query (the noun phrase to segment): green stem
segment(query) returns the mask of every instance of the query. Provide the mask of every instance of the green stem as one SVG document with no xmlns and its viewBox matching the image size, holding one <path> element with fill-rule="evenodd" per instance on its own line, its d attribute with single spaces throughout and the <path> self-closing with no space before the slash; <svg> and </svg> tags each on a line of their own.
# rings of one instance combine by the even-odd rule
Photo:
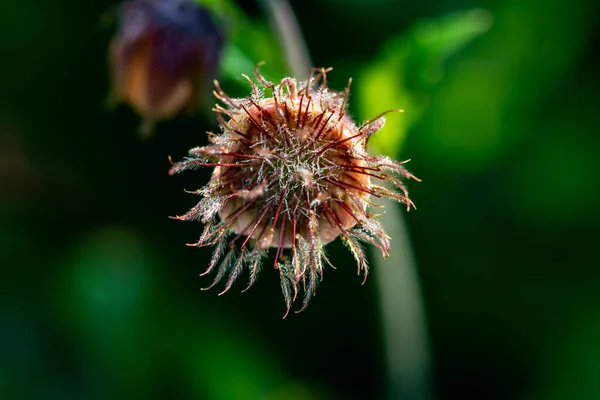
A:
<svg viewBox="0 0 600 400">
<path fill-rule="evenodd" d="M 285 54 L 289 70 L 295 77 L 299 78 L 307 76 L 312 66 L 309 51 L 303 38 L 302 32 L 290 4 L 287 0 L 260 0 L 263 7 L 268 15 L 274 30 L 278 33 L 281 47 Z"/>
<path fill-rule="evenodd" d="M 392 400 L 429 400 L 432 396 L 431 389 L 430 354 L 423 303 L 415 264 L 408 233 L 403 216 L 397 204 L 387 199 L 380 202 L 386 207 L 386 217 L 382 219 L 384 227 L 393 241 L 388 259 L 384 260 L 380 254 L 376 255 L 373 260 L 376 278 L 378 282 L 384 343 L 383 350 L 385 354 L 388 374 L 388 398 Z M 307 47 L 297 20 L 290 5 L 287 0 L 261 0 L 263 5 L 280 40 L 290 71 L 297 77 L 302 77 L 307 75 L 312 65 Z"/>
<path fill-rule="evenodd" d="M 431 361 L 424 309 L 417 271 L 408 233 L 403 214 L 397 203 L 390 199 L 382 199 L 377 203 L 385 206 L 386 213 L 382 222 L 387 233 L 392 239 L 389 258 L 384 259 L 378 251 L 372 259 L 379 290 L 385 357 L 387 366 L 388 396 L 389 400 L 426 400 L 432 398 L 431 387 Z"/>
</svg>

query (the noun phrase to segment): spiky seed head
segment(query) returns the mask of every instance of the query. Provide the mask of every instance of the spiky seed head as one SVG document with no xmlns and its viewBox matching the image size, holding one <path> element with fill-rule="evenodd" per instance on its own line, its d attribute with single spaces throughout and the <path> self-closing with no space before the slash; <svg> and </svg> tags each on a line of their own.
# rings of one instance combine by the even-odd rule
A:
<svg viewBox="0 0 600 400">
<path fill-rule="evenodd" d="M 210 289 L 229 274 L 223 293 L 229 290 L 237 277 L 247 268 L 250 275 L 248 288 L 253 284 L 270 247 L 275 249 L 274 268 L 280 272 L 281 285 L 287 308 L 286 315 L 301 291 L 305 292 L 301 312 L 306 306 L 323 276 L 324 262 L 328 262 L 322 247 L 340 236 L 357 261 L 359 273 L 368 274 L 367 262 L 361 244 L 371 243 L 380 249 L 384 257 L 388 257 L 390 241 L 375 214 L 369 211 L 374 205 L 370 198 L 387 196 L 405 204 L 408 210 L 413 205 L 401 178 L 417 178 L 407 171 L 402 164 L 383 156 L 370 156 L 367 151 L 368 138 L 383 126 L 385 113 L 358 127 L 346 112 L 351 80 L 344 92 L 331 91 L 327 86 L 326 75 L 331 69 L 314 69 L 305 82 L 288 77 L 275 84 L 268 81 L 255 69 L 256 82 L 245 76 L 252 88 L 252 95 L 246 98 L 231 98 L 224 93 L 216 80 L 214 96 L 224 104 L 215 106 L 215 111 L 221 126 L 221 133 L 209 135 L 210 145 L 191 149 L 188 157 L 172 166 L 170 174 L 198 167 L 214 167 L 210 183 L 196 192 L 203 198 L 188 213 L 174 218 L 181 220 L 201 220 L 206 226 L 195 246 L 217 246 L 204 276 L 216 269 L 216 275 Z"/>
</svg>

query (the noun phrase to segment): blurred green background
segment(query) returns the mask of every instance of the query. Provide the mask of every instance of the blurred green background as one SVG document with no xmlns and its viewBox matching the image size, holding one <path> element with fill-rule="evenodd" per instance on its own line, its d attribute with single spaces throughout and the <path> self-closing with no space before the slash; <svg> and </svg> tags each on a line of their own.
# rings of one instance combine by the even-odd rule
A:
<svg viewBox="0 0 600 400">
<path fill-rule="evenodd" d="M 181 190 L 201 188 L 209 179 L 210 170 L 168 177 L 169 155 L 179 160 L 189 148 L 206 143 L 206 130 L 215 130 L 215 119 L 206 112 L 161 123 L 149 140 L 141 140 L 136 131 L 140 120 L 124 105 L 111 112 L 104 106 L 108 88 L 106 50 L 114 28 L 110 10 L 116 3 L 106 0 L 3 1 L 0 8 L 0 264 L 2 268 L 0 314 L 0 399 L 386 399 L 386 372 L 376 278 L 362 286 L 350 254 L 337 241 L 327 248 L 338 269 L 329 269 L 307 311 L 281 319 L 284 309 L 277 273 L 266 268 L 254 288 L 242 294 L 243 281 L 225 296 L 200 290 L 211 278 L 200 278 L 212 250 L 185 247 L 200 235 L 201 225 L 167 219 L 190 208 L 197 199 Z M 433 396 L 437 399 L 600 399 L 600 263 L 598 239 L 600 212 L 599 51 L 598 3 L 594 0 L 434 0 L 422 3 L 385 0 L 306 0 L 292 2 L 316 66 L 334 66 L 329 85 L 341 91 L 354 76 L 351 112 L 362 121 L 390 108 L 404 108 L 405 114 L 390 116 L 388 124 L 373 140 L 373 145 L 401 159 L 412 158 L 409 168 L 424 181 L 408 185 L 418 210 L 407 215 L 423 292 L 432 352 Z M 231 27 L 221 78 L 236 95 L 247 95 L 240 73 L 265 59 L 264 73 L 276 80 L 285 74 L 277 43 L 257 3 L 240 0 L 242 15 L 211 1 Z M 372 274 L 393 274 L 394 265 L 386 264 Z"/>
</svg>

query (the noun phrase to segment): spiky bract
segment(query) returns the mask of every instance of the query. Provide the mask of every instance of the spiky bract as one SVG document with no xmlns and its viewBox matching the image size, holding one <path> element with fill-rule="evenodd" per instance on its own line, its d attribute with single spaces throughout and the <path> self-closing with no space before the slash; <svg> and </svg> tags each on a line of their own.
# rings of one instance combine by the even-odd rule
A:
<svg viewBox="0 0 600 400">
<path fill-rule="evenodd" d="M 369 209 L 376 206 L 369 198 L 387 196 L 406 204 L 408 210 L 413 205 L 401 178 L 416 178 L 398 163 L 385 156 L 372 156 L 367 153 L 367 139 L 384 125 L 383 114 L 358 127 L 346 113 L 351 80 L 344 92 L 335 92 L 326 87 L 326 74 L 330 69 L 314 69 L 307 80 L 300 82 L 288 76 L 276 85 L 268 81 L 255 71 L 257 83 L 245 76 L 253 90 L 249 98 L 231 98 L 224 93 L 217 82 L 214 94 L 224 105 L 215 108 L 222 132 L 209 135 L 210 145 L 191 149 L 190 156 L 172 167 L 170 174 L 197 167 L 215 167 L 209 185 L 195 192 L 203 198 L 188 213 L 174 218 L 182 220 L 201 220 L 206 226 L 195 246 L 217 246 L 205 274 L 217 270 L 212 287 L 229 274 L 226 286 L 221 293 L 226 293 L 245 268 L 249 270 L 249 287 L 253 284 L 270 248 L 276 248 L 274 266 L 280 273 L 282 289 L 288 311 L 300 292 L 304 291 L 303 311 L 323 276 L 324 262 L 328 262 L 322 246 L 340 236 L 355 258 L 360 272 L 367 276 L 368 267 L 361 243 L 370 243 L 378 247 L 386 258 L 389 252 L 389 239 L 377 218 Z"/>
</svg>

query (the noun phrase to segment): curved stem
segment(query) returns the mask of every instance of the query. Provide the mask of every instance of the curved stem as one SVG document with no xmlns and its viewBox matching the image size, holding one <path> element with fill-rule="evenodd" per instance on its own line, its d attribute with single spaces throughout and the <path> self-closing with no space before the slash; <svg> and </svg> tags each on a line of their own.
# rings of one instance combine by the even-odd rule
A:
<svg viewBox="0 0 600 400">
<path fill-rule="evenodd" d="M 307 76 L 311 68 L 312 64 L 307 46 L 303 38 L 301 30 L 290 4 L 287 0 L 260 0 L 263 7 L 268 15 L 274 29 L 278 34 L 281 46 L 285 54 L 289 70 L 294 76 L 299 78 Z"/>
<path fill-rule="evenodd" d="M 390 199 L 381 199 L 379 203 L 386 207 L 386 216 L 383 220 L 384 228 L 393 241 L 389 257 L 386 261 L 378 253 L 373 259 L 378 284 L 384 342 L 383 350 L 386 358 L 388 377 L 388 399 L 393 400 L 427 400 L 432 398 L 431 388 L 430 353 L 423 303 L 415 264 L 408 233 L 403 216 L 397 204 Z M 307 75 L 312 65 L 307 47 L 297 20 L 290 5 L 287 0 L 261 0 L 274 28 L 278 33 L 290 71 L 297 77 L 302 77 Z"/>
<path fill-rule="evenodd" d="M 378 251 L 372 259 L 379 290 L 379 298 L 384 339 L 384 350 L 387 364 L 388 396 L 390 400 L 400 399 L 407 400 L 426 400 L 432 398 L 431 387 L 431 361 L 424 309 L 417 271 L 410 243 L 408 231 L 399 205 L 390 199 L 378 199 L 378 203 L 385 206 L 386 216 L 382 220 L 385 230 L 392 239 L 390 255 L 386 261 Z"/>
</svg>

